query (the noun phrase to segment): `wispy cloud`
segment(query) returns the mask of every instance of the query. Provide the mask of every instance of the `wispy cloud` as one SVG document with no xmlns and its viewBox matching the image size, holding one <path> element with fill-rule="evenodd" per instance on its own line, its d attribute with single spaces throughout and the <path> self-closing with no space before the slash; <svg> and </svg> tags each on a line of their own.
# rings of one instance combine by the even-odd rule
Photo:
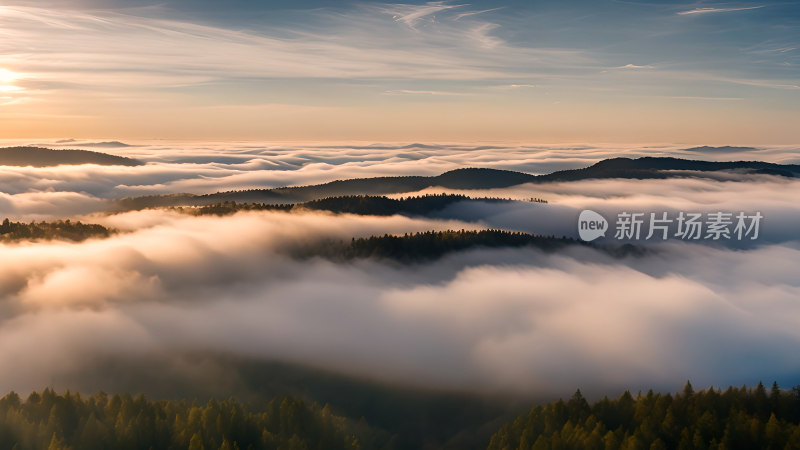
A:
<svg viewBox="0 0 800 450">
<path fill-rule="evenodd" d="M 477 11 L 472 11 L 460 13 L 455 16 L 454 20 L 458 21 L 459 20 L 466 17 L 478 15 L 503 9 L 506 7 L 496 7 L 498 8 L 494 8 Z"/>
<path fill-rule="evenodd" d="M 473 96 L 470 113 L 515 100 L 494 86 L 512 84 L 506 89 L 518 89 L 534 83 L 543 95 L 502 108 L 510 117 L 488 126 L 527 133 L 530 128 L 514 121 L 525 111 L 534 117 L 540 101 L 562 100 L 595 105 L 582 111 L 605 109 L 620 98 L 704 92 L 712 83 L 720 84 L 719 96 L 757 98 L 736 92 L 746 86 L 777 89 L 797 89 L 796 36 L 786 20 L 757 33 L 709 34 L 705 23 L 679 31 L 663 17 L 664 9 L 641 11 L 631 27 L 619 26 L 620 14 L 594 15 L 601 7 L 587 4 L 582 16 L 575 18 L 571 7 L 555 7 L 545 15 L 508 3 L 479 7 L 462 0 L 396 4 L 369 2 L 288 13 L 263 14 L 263 21 L 235 8 L 220 17 L 176 13 L 173 7 L 204 9 L 182 1 L 144 8 L 65 8 L 62 0 L 24 1 L 25 6 L 0 6 L 0 67 L 24 76 L 2 84 L 0 116 L 2 137 L 35 136 L 38 130 L 48 128 L 47 136 L 190 137 L 200 132 L 188 122 L 198 119 L 213 125 L 203 137 L 266 137 L 268 133 L 250 110 L 257 106 L 273 111 L 273 105 L 338 107 L 353 125 L 364 116 L 375 117 L 395 99 L 377 96 L 401 87 L 421 93 L 394 92 L 407 95 L 450 96 L 465 92 Z M 697 15 L 758 8 L 738 3 L 715 8 L 678 7 L 667 14 Z M 690 52 L 675 47 L 679 41 L 646 38 L 679 33 L 688 41 L 709 38 Z M 398 119 L 408 134 L 381 135 L 380 139 L 412 139 L 419 130 Z M 209 112 L 224 107 L 238 111 L 237 120 L 219 120 Z M 305 126 L 301 129 L 333 130 L 328 137 L 343 138 L 344 124 L 324 127 Z M 57 119 L 68 115 L 97 118 L 93 125 Z M 763 19 L 761 13 L 738 16 L 756 28 Z M 595 118 L 586 119 L 586 129 L 600 129 Z M 788 118 L 789 107 L 780 106 L 773 113 Z M 777 49 L 770 53 L 756 53 L 751 50 Z M 781 98 L 776 101 L 786 104 L 795 99 Z M 275 7 L 263 2 L 265 13 Z M 231 130 L 223 135 L 213 136 L 221 129 Z M 346 139 L 359 137 L 349 130 Z"/>
<path fill-rule="evenodd" d="M 653 69 L 656 67 L 652 65 L 642 65 L 629 64 L 625 65 L 616 67 L 618 69 L 629 69 L 636 70 L 649 69 Z"/>
<path fill-rule="evenodd" d="M 744 98 L 738 97 L 720 97 L 698 96 L 668 96 L 667 98 L 683 100 L 689 100 L 712 101 L 737 101 L 744 100 Z"/>
<path fill-rule="evenodd" d="M 442 1 L 430 2 L 424 5 L 393 5 L 386 10 L 392 14 L 392 18 L 397 22 L 401 22 L 413 28 L 420 22 L 426 20 L 432 22 L 436 21 L 434 15 L 439 12 L 445 11 L 451 9 L 464 7 L 468 5 L 452 5 Z"/>
<path fill-rule="evenodd" d="M 491 54 L 475 53 L 476 49 L 496 49 L 505 42 L 491 33 L 499 26 L 485 21 L 456 22 L 451 16 L 434 30 L 410 29 L 435 14 L 466 6 L 434 2 L 422 6 L 404 5 L 366 7 L 333 17 L 320 12 L 309 20 L 324 23 L 312 31 L 302 28 L 286 29 L 271 27 L 262 30 L 232 29 L 177 20 L 140 16 L 111 11 L 68 11 L 31 7 L 1 7 L 0 28 L 4 30 L 4 38 L 0 43 L 0 65 L 27 72 L 26 83 L 37 83 L 43 88 L 57 84 L 61 86 L 156 88 L 201 85 L 223 80 L 270 78 L 365 79 L 386 78 L 470 80 L 506 77 L 533 70 L 520 66 L 520 62 L 528 61 L 549 67 L 562 64 L 573 65 L 588 58 L 575 51 L 560 52 L 550 49 L 504 46 L 503 51 Z M 398 28 L 397 22 L 409 26 Z"/>
<path fill-rule="evenodd" d="M 390 95 L 412 95 L 435 96 L 464 96 L 470 94 L 459 92 L 446 91 L 426 90 L 412 90 L 402 89 L 400 90 L 389 90 L 384 92 L 385 94 Z"/>
<path fill-rule="evenodd" d="M 759 9 L 764 7 L 766 5 L 760 5 L 758 6 L 745 7 L 729 8 L 715 8 L 711 7 L 697 8 L 691 10 L 683 11 L 676 13 L 679 15 L 695 15 L 715 13 L 731 12 L 740 11 Z"/>
<path fill-rule="evenodd" d="M 528 89 L 536 88 L 536 85 L 532 84 L 504 84 L 502 85 L 497 85 L 488 87 L 489 89 L 502 90 Z"/>
<path fill-rule="evenodd" d="M 478 43 L 481 48 L 489 49 L 493 49 L 506 43 L 497 36 L 491 34 L 493 30 L 499 27 L 499 25 L 490 23 L 484 23 L 470 30 L 469 35 L 474 41 Z"/>
<path fill-rule="evenodd" d="M 747 79 L 723 77 L 719 77 L 717 80 L 735 84 L 758 87 L 762 87 L 776 89 L 780 89 L 795 90 L 800 89 L 800 84 L 791 81 L 751 79 Z"/>
</svg>

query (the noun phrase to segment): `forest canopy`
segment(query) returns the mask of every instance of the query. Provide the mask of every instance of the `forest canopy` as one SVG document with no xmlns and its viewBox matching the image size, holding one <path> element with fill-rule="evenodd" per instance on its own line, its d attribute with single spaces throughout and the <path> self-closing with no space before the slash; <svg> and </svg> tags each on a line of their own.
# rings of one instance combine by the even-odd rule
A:
<svg viewBox="0 0 800 450">
<path fill-rule="evenodd" d="M 88 164 L 107 165 L 136 166 L 145 164 L 136 159 L 87 150 L 67 149 L 59 150 L 30 146 L 22 147 L 12 147 L 0 148 L 0 165 L 17 166 L 47 167 L 51 166 Z"/>
<path fill-rule="evenodd" d="M 48 240 L 59 239 L 79 242 L 91 238 L 104 238 L 109 236 L 115 231 L 98 224 L 86 224 L 79 221 L 63 220 L 48 222 L 32 222 L 28 223 L 18 222 L 11 222 L 7 217 L 0 225 L 0 242 L 6 242 L 24 240 Z"/>
<path fill-rule="evenodd" d="M 47 389 L 32 393 L 24 400 L 13 391 L 0 400 L 0 448 L 17 450 L 138 449 L 321 449 L 384 449 L 405 448 L 383 430 L 373 428 L 363 419 L 357 420 L 334 413 L 331 404 L 324 407 L 292 397 L 277 397 L 249 404 L 232 399 L 222 401 L 150 400 L 141 395 L 99 393 L 89 396 L 68 392 L 62 394 Z M 703 450 L 772 449 L 787 450 L 800 448 L 800 387 L 782 391 L 775 382 L 768 391 L 761 382 L 754 388 L 746 387 L 695 391 L 688 381 L 683 390 L 675 394 L 625 392 L 615 399 L 603 398 L 590 404 L 578 390 L 568 401 L 561 400 L 537 406 L 496 431 L 489 442 L 460 443 L 492 450 L 543 449 L 654 450 L 658 449 Z"/>
<path fill-rule="evenodd" d="M 534 408 L 500 429 L 491 439 L 489 450 L 536 449 L 590 449 L 605 450 L 652 449 L 707 450 L 800 449 L 800 386 L 784 392 L 775 382 L 768 393 L 761 382 L 756 388 L 729 388 L 723 391 L 712 388 L 696 392 L 688 381 L 682 392 L 673 395 L 650 392 L 634 396 L 627 391 L 615 399 L 604 398 L 591 404 L 578 391 L 567 401 L 559 401 Z"/>
<path fill-rule="evenodd" d="M 178 207 L 172 208 L 183 213 L 195 215 L 216 215 L 221 216 L 233 214 L 242 211 L 283 211 L 288 212 L 308 210 L 315 211 L 327 211 L 335 213 L 347 213 L 351 214 L 385 216 L 397 214 L 410 215 L 424 215 L 441 210 L 450 205 L 459 202 L 487 202 L 496 203 L 512 201 L 507 199 L 493 198 L 473 198 L 460 194 L 429 194 L 418 196 L 412 196 L 395 199 L 384 196 L 356 195 L 327 197 L 299 203 L 280 203 L 276 204 L 262 203 L 243 203 L 231 201 L 196 207 Z M 543 199 L 530 199 L 535 202 L 546 203 Z"/>
<path fill-rule="evenodd" d="M 236 400 L 215 401 L 211 400 L 204 404 L 193 401 L 151 401 L 142 396 L 134 397 L 128 394 L 110 396 L 102 392 L 88 397 L 68 392 L 59 395 L 49 388 L 40 393 L 33 392 L 24 401 L 13 391 L 0 400 L 0 448 L 19 450 L 170 449 L 208 450 L 261 449 L 357 449 L 362 447 L 354 433 L 358 425 L 332 414 L 329 408 L 321 408 L 290 397 L 272 399 L 259 410 L 250 410 Z"/>
</svg>

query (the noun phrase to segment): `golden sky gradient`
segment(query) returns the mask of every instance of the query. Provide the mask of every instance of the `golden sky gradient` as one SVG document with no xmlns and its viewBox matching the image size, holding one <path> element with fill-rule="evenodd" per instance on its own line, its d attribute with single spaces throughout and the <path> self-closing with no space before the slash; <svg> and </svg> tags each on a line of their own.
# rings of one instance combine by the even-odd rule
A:
<svg viewBox="0 0 800 450">
<path fill-rule="evenodd" d="M 723 145 L 792 144 L 800 141 L 800 90 L 798 76 L 797 22 L 779 4 L 756 8 L 694 9 L 676 6 L 613 6 L 611 14 L 587 3 L 578 17 L 574 7 L 547 2 L 533 6 L 509 2 L 498 9 L 444 2 L 411 4 L 369 3 L 302 9 L 233 10 L 223 17 L 208 5 L 188 7 L 181 2 L 133 6 L 110 1 L 80 7 L 60 1 L 0 5 L 0 138 L 216 139 L 321 140 L 603 142 L 685 142 Z"/>
</svg>

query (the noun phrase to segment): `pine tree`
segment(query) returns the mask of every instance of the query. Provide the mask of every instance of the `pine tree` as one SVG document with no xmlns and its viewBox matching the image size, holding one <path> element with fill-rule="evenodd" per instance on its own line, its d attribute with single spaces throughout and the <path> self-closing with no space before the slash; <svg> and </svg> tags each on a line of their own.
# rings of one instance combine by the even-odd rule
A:
<svg viewBox="0 0 800 450">
<path fill-rule="evenodd" d="M 189 444 L 188 449 L 189 450 L 205 450 L 205 447 L 203 443 L 203 440 L 199 432 L 196 432 L 192 437 Z"/>
</svg>

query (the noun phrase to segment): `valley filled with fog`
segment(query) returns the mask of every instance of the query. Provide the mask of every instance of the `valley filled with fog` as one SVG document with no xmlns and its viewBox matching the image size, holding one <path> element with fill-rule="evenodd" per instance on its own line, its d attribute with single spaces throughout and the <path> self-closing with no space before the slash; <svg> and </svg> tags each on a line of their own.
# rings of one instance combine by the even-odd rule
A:
<svg viewBox="0 0 800 450">
<path fill-rule="evenodd" d="M 797 178 L 732 172 L 667 179 L 595 179 L 483 189 L 432 188 L 394 194 L 391 198 L 456 192 L 478 200 L 453 203 L 427 214 L 368 215 L 317 211 L 242 211 L 226 215 L 193 215 L 171 208 L 116 211 L 109 202 L 124 197 L 184 193 L 200 194 L 246 189 L 317 184 L 339 179 L 410 175 L 435 175 L 462 167 L 484 167 L 540 174 L 588 166 L 608 156 L 667 156 L 714 161 L 757 160 L 787 164 L 799 163 L 791 148 L 685 150 L 685 146 L 598 147 L 584 146 L 294 145 L 151 143 L 111 143 L 96 150 L 143 161 L 139 166 L 61 165 L 50 167 L 0 167 L 0 217 L 22 222 L 65 219 L 101 225 L 113 231 L 110 236 L 82 241 L 44 240 L 3 242 L 0 273 L 0 384 L 23 393 L 46 385 L 87 391 L 123 389 L 158 394 L 175 385 L 197 396 L 249 390 L 235 361 L 273 362 L 401 387 L 550 398 L 567 395 L 577 387 L 593 397 L 636 388 L 678 389 L 687 379 L 700 386 L 754 384 L 763 378 L 788 383 L 800 368 L 796 349 L 800 341 L 800 282 L 796 269 L 800 264 L 800 182 Z M 577 216 L 583 208 L 613 214 L 619 211 L 758 211 L 764 216 L 759 239 L 751 242 L 640 241 L 641 253 L 612 255 L 595 246 L 568 246 L 553 252 L 529 247 L 472 248 L 413 263 L 377 257 L 339 261 L 321 256 L 298 258 L 289 250 L 319 242 L 430 231 L 498 229 L 559 237 L 577 238 Z M 90 143 L 27 142 L 54 148 L 91 148 Z"/>
</svg>

